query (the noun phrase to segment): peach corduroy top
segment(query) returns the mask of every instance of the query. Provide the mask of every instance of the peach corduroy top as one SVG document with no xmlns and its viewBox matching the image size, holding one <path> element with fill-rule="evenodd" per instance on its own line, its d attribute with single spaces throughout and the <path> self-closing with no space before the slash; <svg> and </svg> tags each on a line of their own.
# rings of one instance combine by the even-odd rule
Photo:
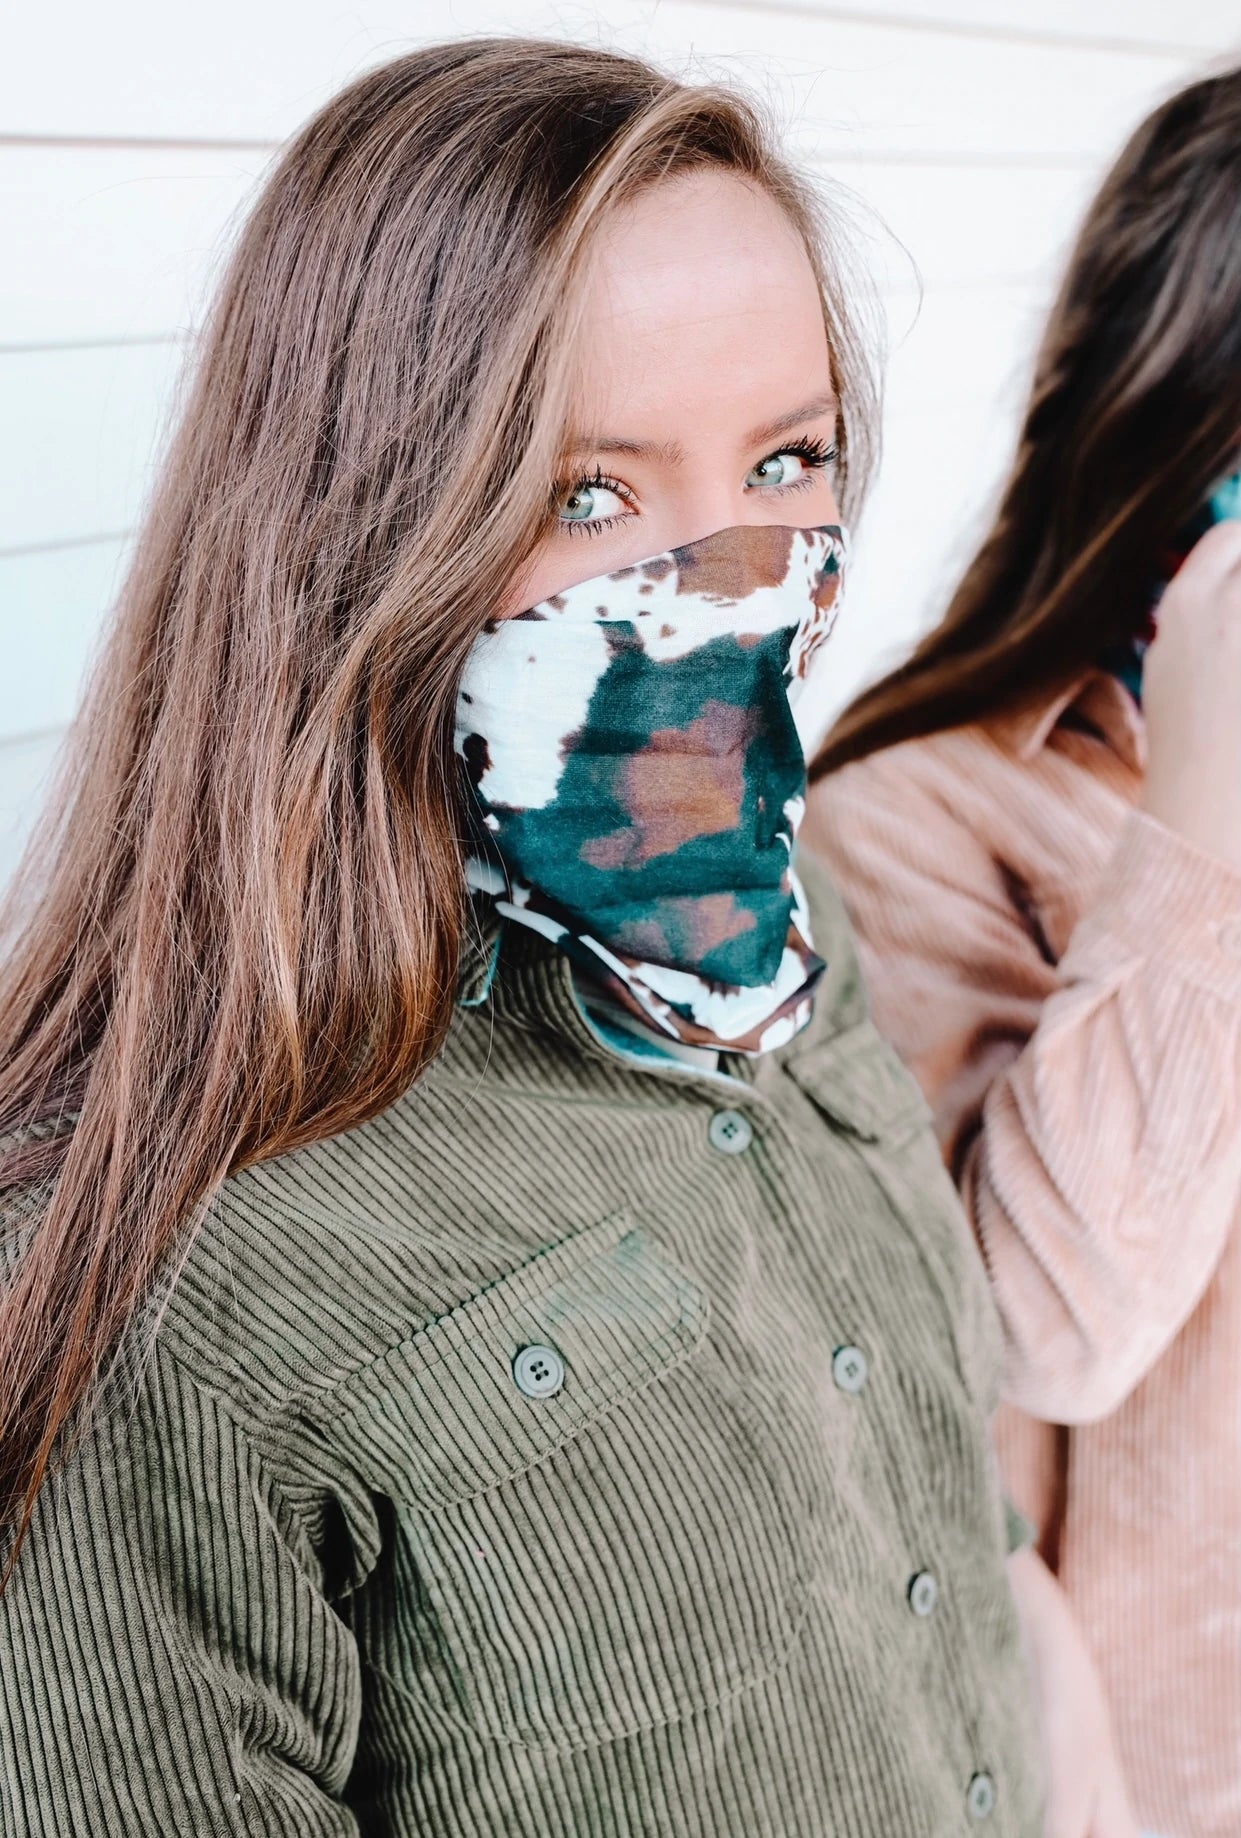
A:
<svg viewBox="0 0 1241 1838">
<path fill-rule="evenodd" d="M 804 837 L 830 861 L 857 930 L 876 1019 L 921 1082 L 991 1277 L 1007 1341 L 1006 1399 L 995 1430 L 1009 1486 L 1074 1601 L 1102 1669 L 1140 1822 L 1173 1838 L 1241 1838 L 1241 903 L 1241 877 L 1138 810 L 1146 747 L 1140 710 L 1112 676 L 1093 671 L 1062 696 L 874 755 L 815 787 Z"/>
</svg>

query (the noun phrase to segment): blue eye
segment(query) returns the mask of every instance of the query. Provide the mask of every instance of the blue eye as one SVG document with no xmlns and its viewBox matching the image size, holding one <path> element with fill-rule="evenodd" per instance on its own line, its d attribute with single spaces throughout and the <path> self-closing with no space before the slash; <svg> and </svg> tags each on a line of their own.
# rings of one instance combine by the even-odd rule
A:
<svg viewBox="0 0 1241 1838">
<path fill-rule="evenodd" d="M 786 452 L 770 456 L 751 469 L 745 480 L 746 486 L 776 486 L 794 483 L 809 472 L 810 468 L 806 462 L 798 453 Z"/>
<path fill-rule="evenodd" d="M 580 477 L 571 486 L 561 485 L 553 491 L 553 501 L 559 523 L 570 532 L 579 531 L 588 535 L 600 532 L 625 517 L 634 514 L 634 508 L 624 488 L 618 481 L 606 478 L 597 468 L 594 475 Z"/>
<path fill-rule="evenodd" d="M 840 455 L 836 444 L 830 445 L 817 438 L 806 438 L 794 442 L 763 459 L 750 470 L 745 479 L 746 488 L 775 488 L 795 486 L 805 482 L 811 474 L 832 465 Z"/>
<path fill-rule="evenodd" d="M 618 491 L 612 491 L 608 485 L 577 485 L 561 506 L 561 517 L 566 524 L 592 524 L 600 516 L 620 516 L 625 506 Z"/>
</svg>

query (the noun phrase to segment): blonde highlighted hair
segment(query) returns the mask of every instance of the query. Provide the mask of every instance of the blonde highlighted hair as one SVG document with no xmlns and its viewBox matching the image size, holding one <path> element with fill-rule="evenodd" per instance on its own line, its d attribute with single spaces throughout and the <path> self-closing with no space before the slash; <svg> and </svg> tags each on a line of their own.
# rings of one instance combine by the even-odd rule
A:
<svg viewBox="0 0 1241 1838">
<path fill-rule="evenodd" d="M 0 1514 L 21 1540 L 55 1447 L 158 1274 L 172 1265 L 229 1171 L 356 1125 L 394 1101 L 436 1054 L 450 1019 L 465 923 L 452 721 L 458 678 L 473 641 L 545 529 L 569 408 L 583 278 L 597 228 L 636 189 L 692 168 L 719 167 L 767 189 L 801 229 L 818 267 L 843 413 L 842 480 L 846 502 L 861 490 L 873 421 L 868 366 L 824 246 L 818 205 L 780 156 L 755 109 L 730 91 L 675 82 L 640 61 L 563 44 L 493 39 L 423 48 L 359 79 L 309 122 L 278 162 L 241 236 L 207 328 L 187 402 L 67 759 L 57 807 L 36 836 L 4 916 L 9 945 L 0 976 L 0 1184 L 10 1192 L 7 1284 L 0 1298 Z"/>
</svg>

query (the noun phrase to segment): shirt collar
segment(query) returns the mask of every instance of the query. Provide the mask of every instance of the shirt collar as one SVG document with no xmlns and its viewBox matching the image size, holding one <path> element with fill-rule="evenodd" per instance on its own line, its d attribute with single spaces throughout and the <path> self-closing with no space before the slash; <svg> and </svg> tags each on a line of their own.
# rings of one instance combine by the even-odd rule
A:
<svg viewBox="0 0 1241 1838">
<path fill-rule="evenodd" d="M 826 869 L 805 851 L 798 854 L 798 870 L 813 911 L 816 942 L 829 967 L 816 992 L 813 1020 L 794 1040 L 761 1056 L 722 1055 L 719 1068 L 693 1067 L 667 1055 L 635 1052 L 636 1041 L 611 1038 L 588 1013 L 576 986 L 573 968 L 566 954 L 533 929 L 504 923 L 490 900 L 480 896 L 472 902 L 457 990 L 457 1007 L 513 1024 L 515 1031 L 551 1036 L 593 1061 L 627 1073 L 637 1067 L 652 1077 L 697 1085 L 718 1093 L 720 1086 L 759 1097 L 768 1066 L 813 1055 L 832 1038 L 862 1023 L 869 1012 L 844 908 Z M 494 1070 L 501 1056 L 497 1035 L 489 1033 L 485 1065 Z"/>
<path fill-rule="evenodd" d="M 456 1000 L 461 1008 L 477 1008 L 485 1002 L 491 990 L 498 968 L 503 926 L 490 901 L 475 899 L 470 902 L 466 934 L 461 953 Z"/>
<path fill-rule="evenodd" d="M 1045 692 L 1020 702 L 991 719 L 987 724 L 993 734 L 1022 760 L 1031 760 L 1044 749 L 1058 725 L 1071 713 L 1078 713 L 1091 724 L 1124 763 L 1137 773 L 1144 770 L 1146 758 L 1145 728 L 1141 711 L 1126 687 L 1109 671 L 1091 667 L 1050 697 Z"/>
<path fill-rule="evenodd" d="M 578 988 L 572 964 L 566 954 L 534 930 L 505 923 L 484 900 L 473 901 L 475 921 L 467 937 L 456 998 L 458 1008 L 478 1010 L 486 1007 L 494 1018 L 513 1023 L 517 1029 L 548 1035 L 571 1047 L 577 1056 L 618 1067 L 747 1093 L 754 1081 L 753 1061 L 729 1054 L 727 1069 L 721 1054 L 719 1066 L 684 1064 L 675 1054 L 662 1052 L 653 1036 L 648 1044 L 601 1023 L 590 1014 Z"/>
</svg>

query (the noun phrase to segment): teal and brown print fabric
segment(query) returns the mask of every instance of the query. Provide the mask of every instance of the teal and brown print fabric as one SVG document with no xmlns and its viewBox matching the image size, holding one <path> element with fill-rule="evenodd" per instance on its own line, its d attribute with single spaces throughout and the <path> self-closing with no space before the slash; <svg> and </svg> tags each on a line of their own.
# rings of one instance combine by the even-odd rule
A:
<svg viewBox="0 0 1241 1838">
<path fill-rule="evenodd" d="M 494 898 L 500 915 L 551 937 L 612 999 L 658 1033 L 690 1043 L 760 1054 L 791 1038 L 806 1024 L 821 970 L 792 856 L 805 796 L 807 766 L 793 711 L 811 662 L 833 628 L 842 576 L 844 537 L 840 527 L 747 526 L 731 529 L 571 588 L 484 633 L 471 656 L 460 691 L 456 743 L 468 777 L 474 823 L 469 883 Z"/>
</svg>

